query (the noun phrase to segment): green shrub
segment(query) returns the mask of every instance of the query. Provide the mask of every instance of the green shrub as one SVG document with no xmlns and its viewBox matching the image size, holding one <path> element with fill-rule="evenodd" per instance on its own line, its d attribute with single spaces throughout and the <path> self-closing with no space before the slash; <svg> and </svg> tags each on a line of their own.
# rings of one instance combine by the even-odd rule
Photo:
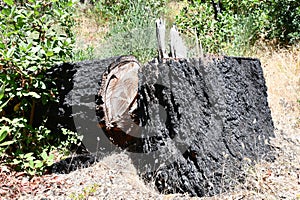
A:
<svg viewBox="0 0 300 200">
<path fill-rule="evenodd" d="M 76 62 L 80 61 L 89 60 L 93 60 L 96 56 L 94 51 L 94 47 L 92 46 L 88 46 L 85 48 L 81 48 L 74 50 L 73 54 L 74 54 L 72 61 Z"/>
<path fill-rule="evenodd" d="M 146 1 L 142 0 L 93 0 L 94 7 L 89 11 L 101 17 L 99 22 L 109 21 L 112 24 L 116 25 L 117 24 L 121 25 L 126 31 L 130 28 L 135 28 L 142 25 L 142 26 L 149 25 L 148 23 L 154 19 L 158 18 L 160 14 L 162 14 L 165 10 L 165 6 L 168 0 L 150 0 Z"/>
<path fill-rule="evenodd" d="M 268 5 L 269 11 L 268 18 L 270 22 L 269 27 L 268 27 L 270 31 L 268 35 L 269 38 L 272 39 L 276 38 L 277 39 L 281 42 L 285 44 L 292 44 L 297 43 L 300 39 L 300 2 L 297 0 L 287 0 L 283 1 L 279 0 L 274 0 L 270 1 L 269 6 Z"/>
<path fill-rule="evenodd" d="M 97 190 L 101 186 L 96 183 L 95 183 L 91 185 L 89 185 L 83 188 L 83 191 L 79 192 L 81 193 L 76 193 L 74 192 L 70 194 L 72 195 L 69 195 L 70 198 L 74 200 L 82 200 L 89 199 L 89 197 L 94 196 L 94 193 L 98 191 Z"/>
<path fill-rule="evenodd" d="M 49 154 L 52 150 L 62 145 L 50 143 L 56 136 L 48 130 L 41 124 L 36 127 L 32 126 L 34 117 L 35 107 L 37 103 L 47 104 L 50 101 L 55 101 L 56 89 L 50 86 L 53 80 L 49 80 L 44 73 L 56 64 L 67 60 L 72 57 L 72 49 L 74 41 L 72 30 L 74 23 L 72 16 L 73 10 L 73 4 L 71 0 L 66 0 L 62 1 L 54 0 L 49 1 L 43 0 L 34 0 L 22 1 L 4 0 L 0 5 L 0 76 L 1 80 L 0 103 L 1 107 L 0 114 L 0 160 L 5 163 L 12 165 L 18 170 L 25 170 L 32 174 L 37 173 L 41 173 L 44 168 L 52 163 L 54 157 Z"/>
<path fill-rule="evenodd" d="M 231 0 L 213 1 L 216 2 L 221 2 L 220 8 L 220 12 L 216 13 L 212 1 L 194 0 L 189 4 L 183 8 L 179 16 L 177 16 L 176 21 L 181 31 L 193 37 L 197 34 L 197 36 L 201 42 L 205 52 L 221 53 L 225 53 L 237 55 L 242 55 L 259 39 L 277 39 L 282 42 L 291 43 L 299 41 L 299 35 L 300 25 L 299 21 L 300 17 L 299 12 L 300 7 L 296 0 L 283 1 L 275 0 L 270 1 L 264 0 Z"/>
</svg>

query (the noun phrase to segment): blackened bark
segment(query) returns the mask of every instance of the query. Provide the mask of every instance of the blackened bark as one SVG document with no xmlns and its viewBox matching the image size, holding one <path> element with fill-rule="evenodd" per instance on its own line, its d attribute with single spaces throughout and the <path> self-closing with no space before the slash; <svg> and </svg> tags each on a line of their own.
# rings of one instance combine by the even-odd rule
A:
<svg viewBox="0 0 300 200">
<path fill-rule="evenodd" d="M 267 100 L 267 91 L 260 62 L 258 59 L 235 57 L 227 57 L 213 58 L 205 57 L 201 59 L 166 59 L 160 63 L 154 61 L 142 66 L 139 75 L 138 94 L 136 116 L 132 123 L 139 121 L 140 129 L 135 141 L 125 146 L 140 174 L 146 180 L 154 180 L 159 191 L 166 193 L 182 192 L 195 196 L 213 195 L 226 191 L 244 180 L 244 167 L 252 164 L 261 159 L 273 159 L 272 150 L 268 143 L 270 137 L 274 137 L 274 128 Z M 98 94 L 102 75 L 111 63 L 118 62 L 118 58 L 111 58 L 106 60 L 81 62 L 74 64 L 64 64 L 58 67 L 52 75 L 59 86 L 59 103 L 46 110 L 46 114 L 48 117 L 47 126 L 53 130 L 59 131 L 62 127 L 71 129 L 86 136 L 85 144 L 91 152 L 113 152 L 117 147 L 111 143 L 101 128 L 97 127 L 98 121 L 95 110 L 96 104 L 100 103 Z M 123 137 L 130 133 L 123 133 Z"/>
<path fill-rule="evenodd" d="M 253 162 L 265 158 L 272 160 L 271 149 L 267 142 L 270 137 L 274 137 L 273 130 L 274 128 L 267 100 L 267 90 L 259 60 L 250 58 L 226 57 L 210 59 L 168 60 L 164 63 L 157 64 L 153 63 L 143 68 L 141 72 L 140 105 L 146 117 L 146 124 L 143 130 L 144 137 L 155 134 L 157 147 L 153 148 L 153 141 L 150 148 L 157 150 L 152 154 L 157 165 L 148 158 L 148 163 L 134 154 L 134 160 L 144 176 L 150 180 L 155 180 L 159 190 L 164 193 L 187 192 L 194 196 L 214 195 L 227 190 L 235 186 L 236 182 L 242 182 L 244 177 L 243 168 L 245 160 Z M 160 104 L 166 114 L 158 112 L 151 105 Z M 149 148 L 146 144 L 143 148 Z M 165 118 L 159 115 L 166 115 Z"/>
</svg>

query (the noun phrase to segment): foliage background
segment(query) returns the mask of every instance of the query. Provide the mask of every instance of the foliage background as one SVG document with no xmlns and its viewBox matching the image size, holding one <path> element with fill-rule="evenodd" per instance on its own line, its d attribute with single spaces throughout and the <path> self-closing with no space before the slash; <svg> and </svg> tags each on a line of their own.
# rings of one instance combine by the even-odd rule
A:
<svg viewBox="0 0 300 200">
<path fill-rule="evenodd" d="M 0 76 L 1 80 L 0 103 L 1 107 L 0 114 L 0 158 L 1 162 L 15 166 L 15 170 L 24 170 L 31 174 L 42 173 L 45 168 L 53 163 L 54 157 L 50 152 L 59 147 L 64 149 L 67 145 L 62 143 L 57 137 L 57 133 L 51 133 L 43 124 L 33 125 L 35 109 L 35 104 L 42 104 L 46 106 L 49 102 L 56 100 L 56 88 L 52 86 L 54 82 L 45 75 L 47 71 L 56 64 L 66 61 L 72 58 L 72 51 L 74 43 L 74 35 L 72 29 L 74 25 L 73 12 L 74 10 L 72 1 L 47 1 L 41 0 L 19 1 L 6 0 L 0 4 Z"/>
<path fill-rule="evenodd" d="M 258 41 L 264 40 L 264 42 L 272 40 L 277 44 L 282 45 L 290 45 L 298 43 L 300 38 L 300 2 L 296 0 L 279 1 L 277 0 L 227 0 L 217 1 L 191 0 L 182 8 L 180 15 L 177 16 L 176 21 L 181 31 L 192 37 L 198 37 L 201 42 L 205 52 L 218 53 L 223 53 L 233 55 L 245 55 L 254 45 Z M 219 12 L 216 11 L 212 2 L 215 2 L 219 8 Z"/>
</svg>

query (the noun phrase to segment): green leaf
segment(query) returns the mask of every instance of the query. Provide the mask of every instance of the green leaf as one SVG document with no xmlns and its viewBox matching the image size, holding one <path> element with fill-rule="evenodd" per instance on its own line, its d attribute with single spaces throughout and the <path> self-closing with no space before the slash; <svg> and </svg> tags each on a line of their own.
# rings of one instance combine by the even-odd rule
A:
<svg viewBox="0 0 300 200">
<path fill-rule="evenodd" d="M 30 34 L 30 37 L 33 39 L 39 39 L 40 34 L 38 33 L 40 32 L 34 31 Z"/>
<path fill-rule="evenodd" d="M 41 156 L 43 160 L 47 160 L 47 156 L 48 157 L 46 152 L 44 150 L 41 154 Z"/>
<path fill-rule="evenodd" d="M 67 6 L 72 7 L 73 6 L 73 2 L 71 1 L 69 1 L 67 5 Z"/>
<path fill-rule="evenodd" d="M 33 160 L 29 160 L 29 167 L 33 169 L 34 169 L 34 161 Z"/>
<path fill-rule="evenodd" d="M 42 89 L 46 89 L 46 87 L 45 83 L 41 81 L 40 84 L 41 84 L 40 88 Z"/>
<path fill-rule="evenodd" d="M 10 141 L 8 141 L 1 143 L 0 142 L 0 147 L 3 146 L 8 146 L 14 143 L 16 141 L 14 140 Z"/>
<path fill-rule="evenodd" d="M 5 48 L 5 44 L 4 43 L 0 41 L 0 48 L 3 49 Z"/>
<path fill-rule="evenodd" d="M 48 51 L 46 54 L 47 57 L 50 57 L 54 55 L 53 51 Z"/>
<path fill-rule="evenodd" d="M 4 140 L 8 134 L 9 130 L 10 130 L 8 126 L 2 126 L 0 132 L 0 142 Z"/>
<path fill-rule="evenodd" d="M 54 155 L 52 154 L 51 153 L 47 159 L 46 164 L 48 166 L 49 166 L 53 164 L 54 162 Z"/>
<path fill-rule="evenodd" d="M 11 48 L 7 51 L 7 53 L 6 57 L 8 58 L 12 57 L 13 53 L 14 55 L 15 48 L 13 47 Z"/>
<path fill-rule="evenodd" d="M 35 169 L 43 167 L 43 165 L 44 165 L 42 161 L 38 160 L 36 161 L 34 162 L 36 162 L 35 165 Z"/>
<path fill-rule="evenodd" d="M 32 49 L 30 48 L 34 45 L 31 43 L 29 43 L 27 47 L 26 46 L 27 50 Z"/>
<path fill-rule="evenodd" d="M 33 85 L 33 87 L 38 88 L 39 86 L 39 82 L 36 81 Z"/>
<path fill-rule="evenodd" d="M 14 1 L 12 0 L 4 0 L 4 2 L 10 6 L 12 6 L 14 3 Z"/>
<path fill-rule="evenodd" d="M 56 53 L 58 53 L 62 50 L 61 49 L 60 47 L 56 47 L 52 50 Z"/>
<path fill-rule="evenodd" d="M 20 118 L 14 118 L 11 122 L 11 124 L 15 127 L 23 128 L 26 126 L 24 124 L 26 123 L 26 119 Z"/>
<path fill-rule="evenodd" d="M 3 15 L 8 16 L 10 15 L 10 9 L 8 8 L 4 8 L 1 12 Z"/>
<path fill-rule="evenodd" d="M 0 111 L 2 111 L 2 110 L 12 98 L 12 97 L 9 99 L 1 105 L 0 106 Z"/>
<path fill-rule="evenodd" d="M 72 42 L 71 38 L 67 38 L 65 42 L 66 42 L 67 45 L 71 43 Z"/>
<path fill-rule="evenodd" d="M 35 92 L 29 92 L 28 94 L 35 98 L 40 98 L 41 96 Z"/>
<path fill-rule="evenodd" d="M 16 165 L 22 162 L 21 160 L 15 158 L 15 160 L 14 158 L 12 164 L 15 165 Z M 1 145 L 0 144 L 0 146 L 1 146 Z"/>
<path fill-rule="evenodd" d="M 42 48 L 39 46 L 35 46 L 31 48 L 31 52 L 35 54 L 36 53 Z"/>
<path fill-rule="evenodd" d="M 24 158 L 27 158 L 27 160 L 33 160 L 33 153 L 31 152 L 26 154 L 25 153 Z"/>
<path fill-rule="evenodd" d="M 5 84 L 2 84 L 0 88 L 0 100 L 3 98 L 5 90 Z"/>
<path fill-rule="evenodd" d="M 26 93 L 23 93 L 24 96 L 31 96 L 35 98 L 40 98 L 41 96 L 35 92 L 30 92 Z"/>
<path fill-rule="evenodd" d="M 37 70 L 39 68 L 37 66 L 33 66 L 31 67 L 30 67 L 26 70 L 33 72 Z"/>
</svg>

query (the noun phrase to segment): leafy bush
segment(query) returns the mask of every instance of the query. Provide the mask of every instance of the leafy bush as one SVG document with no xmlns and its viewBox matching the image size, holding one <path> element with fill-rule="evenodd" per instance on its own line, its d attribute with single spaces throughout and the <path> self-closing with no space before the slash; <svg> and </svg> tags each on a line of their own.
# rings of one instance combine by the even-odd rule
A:
<svg viewBox="0 0 300 200">
<path fill-rule="evenodd" d="M 180 30 L 193 37 L 198 37 L 201 42 L 206 52 L 229 53 L 229 54 L 242 55 L 259 39 L 273 39 L 275 38 L 288 43 L 296 42 L 299 38 L 299 19 L 300 15 L 299 10 L 300 9 L 298 1 L 294 0 L 285 1 L 273 0 L 269 1 L 265 0 L 230 0 L 214 1 L 192 0 L 191 3 L 182 9 L 180 14 L 176 20 Z M 220 10 L 216 10 L 216 4 L 218 9 Z"/>
<path fill-rule="evenodd" d="M 55 147 L 62 147 L 59 143 L 54 144 L 50 142 L 55 138 L 55 133 L 51 133 L 41 124 L 34 128 L 33 124 L 36 103 L 46 104 L 50 101 L 55 101 L 56 88 L 50 86 L 53 80 L 49 80 L 45 75 L 45 72 L 58 63 L 70 59 L 72 55 L 72 49 L 74 41 L 72 30 L 74 23 L 72 16 L 72 0 L 66 0 L 62 1 L 54 0 L 49 1 L 43 0 L 34 0 L 22 1 L 4 0 L 0 5 L 0 75 L 1 79 L 0 102 L 1 107 L 0 112 L 0 159 L 6 163 L 14 166 L 18 170 L 25 170 L 32 174 L 37 173 L 41 173 L 44 168 L 52 163 L 54 157 L 49 154 Z"/>
<path fill-rule="evenodd" d="M 277 0 L 271 0 L 269 6 L 268 5 L 269 11 L 269 15 L 268 13 L 270 23 L 268 28 L 270 29 L 269 35 L 268 35 L 270 39 L 276 38 L 285 44 L 292 44 L 298 42 L 300 39 L 300 2 L 297 0 L 287 0 L 283 1 Z"/>
</svg>

